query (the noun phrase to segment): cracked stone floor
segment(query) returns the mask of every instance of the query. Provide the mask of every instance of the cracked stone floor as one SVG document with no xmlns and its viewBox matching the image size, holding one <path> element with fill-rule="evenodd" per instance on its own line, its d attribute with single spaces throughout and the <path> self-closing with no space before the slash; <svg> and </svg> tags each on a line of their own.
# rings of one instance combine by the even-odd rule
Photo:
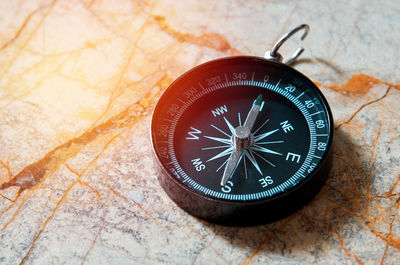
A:
<svg viewBox="0 0 400 265">
<path fill-rule="evenodd" d="M 234 0 L 146 1 L 46 0 L 24 1 L 0 1 L 0 264 L 396 264 L 400 259 L 400 172 L 400 91 L 398 42 L 400 34 L 400 9 L 396 1 L 285 1 Z M 253 227 L 227 227 L 210 224 L 186 214 L 171 201 L 159 185 L 152 161 L 149 133 L 150 116 L 157 99 L 173 80 L 190 68 L 208 60 L 226 56 L 245 54 L 262 56 L 284 32 L 302 23 L 308 23 L 312 29 L 302 45 L 307 49 L 295 67 L 314 81 L 321 89 L 331 105 L 335 121 L 334 162 L 327 183 L 313 201 L 297 213 L 275 223 Z M 300 43 L 295 38 L 282 48 L 283 55 L 290 54 Z"/>
</svg>

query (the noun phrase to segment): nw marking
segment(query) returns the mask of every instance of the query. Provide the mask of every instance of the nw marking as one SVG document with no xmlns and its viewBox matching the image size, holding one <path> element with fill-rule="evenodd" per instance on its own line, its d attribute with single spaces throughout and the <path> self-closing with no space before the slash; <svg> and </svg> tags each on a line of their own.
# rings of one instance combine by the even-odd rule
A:
<svg viewBox="0 0 400 265">
<path fill-rule="evenodd" d="M 211 112 L 215 118 L 218 115 L 222 115 L 223 113 L 228 112 L 228 110 L 226 106 L 227 105 L 222 105 L 224 106 L 221 106 L 211 111 Z"/>
</svg>

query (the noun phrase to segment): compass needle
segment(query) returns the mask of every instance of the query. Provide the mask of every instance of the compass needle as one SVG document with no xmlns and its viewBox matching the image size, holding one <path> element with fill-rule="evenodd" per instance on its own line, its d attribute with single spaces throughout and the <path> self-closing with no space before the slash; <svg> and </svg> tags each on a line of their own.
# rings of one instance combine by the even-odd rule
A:
<svg viewBox="0 0 400 265">
<path fill-rule="evenodd" d="M 231 154 L 225 167 L 221 181 L 221 186 L 225 186 L 230 177 L 232 176 L 238 165 L 241 159 L 243 154 L 243 150 L 240 151 L 234 150 Z"/>
<path fill-rule="evenodd" d="M 221 186 L 225 186 L 227 182 L 232 176 L 237 168 L 243 155 L 243 153 L 247 155 L 248 153 L 246 149 L 252 146 L 253 136 L 251 133 L 253 127 L 261 108 L 260 106 L 263 98 L 261 94 L 257 96 L 257 97 L 248 114 L 243 126 L 239 126 L 233 129 L 232 135 L 233 149 L 231 155 L 228 160 L 221 181 Z M 257 170 L 262 174 L 260 169 L 253 156 L 252 164 L 256 166 Z M 225 120 L 229 126 L 228 120 L 224 117 Z"/>
<path fill-rule="evenodd" d="M 151 136 L 159 182 L 170 198 L 179 206 L 190 214 L 212 222 L 231 225 L 247 225 L 262 224 L 280 219 L 298 210 L 314 197 L 321 188 L 328 175 L 331 164 L 333 135 L 333 119 L 328 103 L 317 86 L 308 78 L 293 68 L 282 63 L 282 57 L 278 51 L 281 45 L 298 31 L 303 31 L 303 38 L 308 33 L 309 27 L 303 24 L 284 35 L 271 50 L 266 53 L 266 58 L 247 56 L 238 56 L 221 58 L 199 65 L 185 73 L 171 84 L 161 96 L 154 109 L 151 124 Z M 293 63 L 301 53 L 299 48 L 287 62 Z"/>
<path fill-rule="evenodd" d="M 261 108 L 262 98 L 263 98 L 261 94 L 256 98 L 256 99 L 248 114 L 244 124 L 243 126 L 246 127 L 251 131 L 253 127 L 257 117 L 259 113 Z"/>
<path fill-rule="evenodd" d="M 244 170 L 246 181 L 248 178 L 248 176 L 246 162 L 246 156 L 244 156 L 243 159 Z"/>
</svg>

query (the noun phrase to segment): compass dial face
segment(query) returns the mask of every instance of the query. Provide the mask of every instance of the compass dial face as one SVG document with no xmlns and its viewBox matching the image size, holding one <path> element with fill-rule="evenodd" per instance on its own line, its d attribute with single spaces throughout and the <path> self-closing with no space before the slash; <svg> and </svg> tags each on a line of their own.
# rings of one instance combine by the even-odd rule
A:
<svg viewBox="0 0 400 265">
<path fill-rule="evenodd" d="M 213 61 L 194 68 L 175 81 L 166 91 L 160 99 L 154 111 L 152 123 L 152 140 L 158 162 L 164 170 L 164 177 L 174 185 L 179 185 L 187 192 L 191 192 L 208 199 L 245 203 L 256 201 L 269 200 L 290 192 L 316 176 L 319 168 L 324 161 L 332 141 L 332 117 L 326 101 L 318 89 L 311 81 L 295 70 L 287 66 L 260 58 L 243 56 L 226 58 Z M 251 139 L 243 150 L 233 174 L 223 186 L 221 180 L 231 155 L 235 148 L 233 137 L 236 128 L 244 125 L 249 112 L 260 94 L 262 99 L 256 119 L 251 129 Z"/>
</svg>

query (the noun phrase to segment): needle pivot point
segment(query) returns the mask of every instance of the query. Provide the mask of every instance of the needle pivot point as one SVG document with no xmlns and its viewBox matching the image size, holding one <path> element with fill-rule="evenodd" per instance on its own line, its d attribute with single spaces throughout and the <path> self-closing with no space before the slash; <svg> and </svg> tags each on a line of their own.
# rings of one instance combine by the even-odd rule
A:
<svg viewBox="0 0 400 265">
<path fill-rule="evenodd" d="M 254 138 L 250 131 L 247 127 L 243 126 L 238 126 L 240 127 L 235 128 L 234 135 L 233 133 L 232 140 L 233 144 L 236 150 L 243 150 L 249 148 L 252 144 Z"/>
</svg>

